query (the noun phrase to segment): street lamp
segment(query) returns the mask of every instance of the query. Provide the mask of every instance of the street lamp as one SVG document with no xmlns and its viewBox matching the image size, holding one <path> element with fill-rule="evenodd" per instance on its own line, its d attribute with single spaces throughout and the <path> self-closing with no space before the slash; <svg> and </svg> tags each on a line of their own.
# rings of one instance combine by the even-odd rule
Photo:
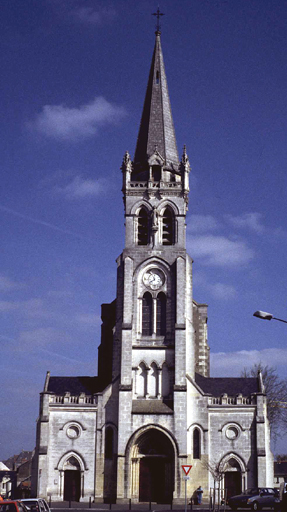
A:
<svg viewBox="0 0 287 512">
<path fill-rule="evenodd" d="M 261 319 L 269 320 L 269 321 L 273 319 L 276 320 L 286 323 L 287 323 L 287 321 L 279 318 L 274 317 L 271 313 L 266 312 L 262 311 L 257 311 L 252 315 L 254 316 Z"/>
</svg>

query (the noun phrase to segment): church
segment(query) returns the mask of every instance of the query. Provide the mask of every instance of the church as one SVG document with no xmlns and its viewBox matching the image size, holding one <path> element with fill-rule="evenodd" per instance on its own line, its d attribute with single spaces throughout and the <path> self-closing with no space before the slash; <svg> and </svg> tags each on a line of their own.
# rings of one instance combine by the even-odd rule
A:
<svg viewBox="0 0 287 512">
<path fill-rule="evenodd" d="M 191 465 L 186 494 L 193 496 L 198 486 L 202 486 L 205 499 L 215 485 L 214 472 L 220 472 L 220 485 L 223 495 L 231 496 L 253 486 L 273 486 L 273 459 L 270 447 L 270 435 L 264 386 L 261 375 L 256 378 L 210 378 L 210 352 L 207 333 L 207 305 L 198 303 L 193 297 L 192 257 L 186 253 L 186 217 L 188 206 L 190 163 L 185 146 L 179 159 L 161 44 L 161 34 L 158 26 L 155 35 L 155 43 L 134 158 L 126 152 L 121 165 L 125 223 L 125 239 L 123 252 L 117 259 L 117 291 L 115 300 L 101 308 L 102 327 L 98 358 L 98 376 L 60 377 L 47 374 L 40 401 L 33 475 L 33 494 L 56 501 L 62 500 L 127 503 L 132 502 L 184 503 L 185 493 L 183 465 Z"/>
</svg>

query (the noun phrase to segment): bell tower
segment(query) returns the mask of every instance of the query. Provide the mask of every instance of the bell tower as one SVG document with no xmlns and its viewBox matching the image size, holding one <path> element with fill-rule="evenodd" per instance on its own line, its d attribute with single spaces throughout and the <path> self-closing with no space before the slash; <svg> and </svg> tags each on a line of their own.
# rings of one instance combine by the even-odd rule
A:
<svg viewBox="0 0 287 512">
<path fill-rule="evenodd" d="M 188 202 L 190 165 L 185 147 L 180 161 L 178 154 L 161 45 L 161 34 L 158 29 L 155 34 L 155 44 L 135 153 L 133 162 L 128 152 L 125 153 L 121 169 L 123 177 L 123 196 L 125 212 L 125 247 L 118 260 L 116 324 L 114 334 L 113 365 L 113 379 L 119 379 L 118 498 L 125 498 L 124 467 L 128 440 L 134 433 L 138 422 L 161 423 L 171 431 L 178 444 L 180 454 L 187 454 L 186 436 L 181 434 L 186 431 L 187 413 L 187 376 L 194 379 L 195 363 L 192 287 L 192 261 L 186 252 L 186 217 Z"/>
</svg>

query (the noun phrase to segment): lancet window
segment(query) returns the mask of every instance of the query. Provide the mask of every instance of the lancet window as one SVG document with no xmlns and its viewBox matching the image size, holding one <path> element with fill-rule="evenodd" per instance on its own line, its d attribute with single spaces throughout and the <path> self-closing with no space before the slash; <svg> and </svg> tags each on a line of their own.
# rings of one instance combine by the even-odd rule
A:
<svg viewBox="0 0 287 512">
<path fill-rule="evenodd" d="M 200 447 L 200 432 L 198 428 L 195 428 L 193 432 L 193 458 L 195 459 L 199 459 L 201 458 Z"/>
<path fill-rule="evenodd" d="M 137 387 L 136 391 L 138 396 L 141 397 L 145 397 L 147 393 L 147 369 L 144 363 L 141 363 L 139 366 L 137 378 Z"/>
<path fill-rule="evenodd" d="M 170 208 L 167 207 L 164 211 L 163 213 L 162 222 L 162 244 L 165 245 L 173 245 L 174 241 L 174 217 L 173 213 Z"/>
<path fill-rule="evenodd" d="M 138 245 L 148 245 L 149 241 L 149 216 L 147 210 L 143 207 L 142 207 L 139 212 L 138 216 L 137 235 L 137 241 Z"/>
<path fill-rule="evenodd" d="M 166 295 L 162 292 L 158 294 L 156 301 L 156 334 L 161 335 L 165 335 L 166 333 Z"/>
<path fill-rule="evenodd" d="M 149 336 L 153 334 L 153 300 L 151 294 L 148 292 L 146 292 L 143 297 L 142 302 L 142 335 Z"/>
<path fill-rule="evenodd" d="M 142 299 L 142 323 L 141 334 L 144 336 L 153 336 L 151 335 L 165 336 L 166 332 L 167 313 L 166 300 L 166 295 L 162 292 L 159 293 L 155 299 L 149 292 L 145 292 Z"/>
<path fill-rule="evenodd" d="M 157 396 L 158 392 L 158 371 L 157 366 L 154 362 L 151 366 L 149 373 L 148 392 L 149 396 L 154 398 Z"/>
</svg>

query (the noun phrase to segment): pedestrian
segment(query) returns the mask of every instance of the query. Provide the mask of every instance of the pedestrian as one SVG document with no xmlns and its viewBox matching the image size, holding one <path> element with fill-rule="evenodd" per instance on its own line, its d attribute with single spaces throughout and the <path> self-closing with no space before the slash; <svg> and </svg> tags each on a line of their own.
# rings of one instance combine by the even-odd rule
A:
<svg viewBox="0 0 287 512">
<path fill-rule="evenodd" d="M 197 501 L 200 506 L 200 503 L 201 505 L 202 499 L 203 490 L 201 486 L 200 485 L 197 489 L 196 494 L 197 492 Z"/>
</svg>

